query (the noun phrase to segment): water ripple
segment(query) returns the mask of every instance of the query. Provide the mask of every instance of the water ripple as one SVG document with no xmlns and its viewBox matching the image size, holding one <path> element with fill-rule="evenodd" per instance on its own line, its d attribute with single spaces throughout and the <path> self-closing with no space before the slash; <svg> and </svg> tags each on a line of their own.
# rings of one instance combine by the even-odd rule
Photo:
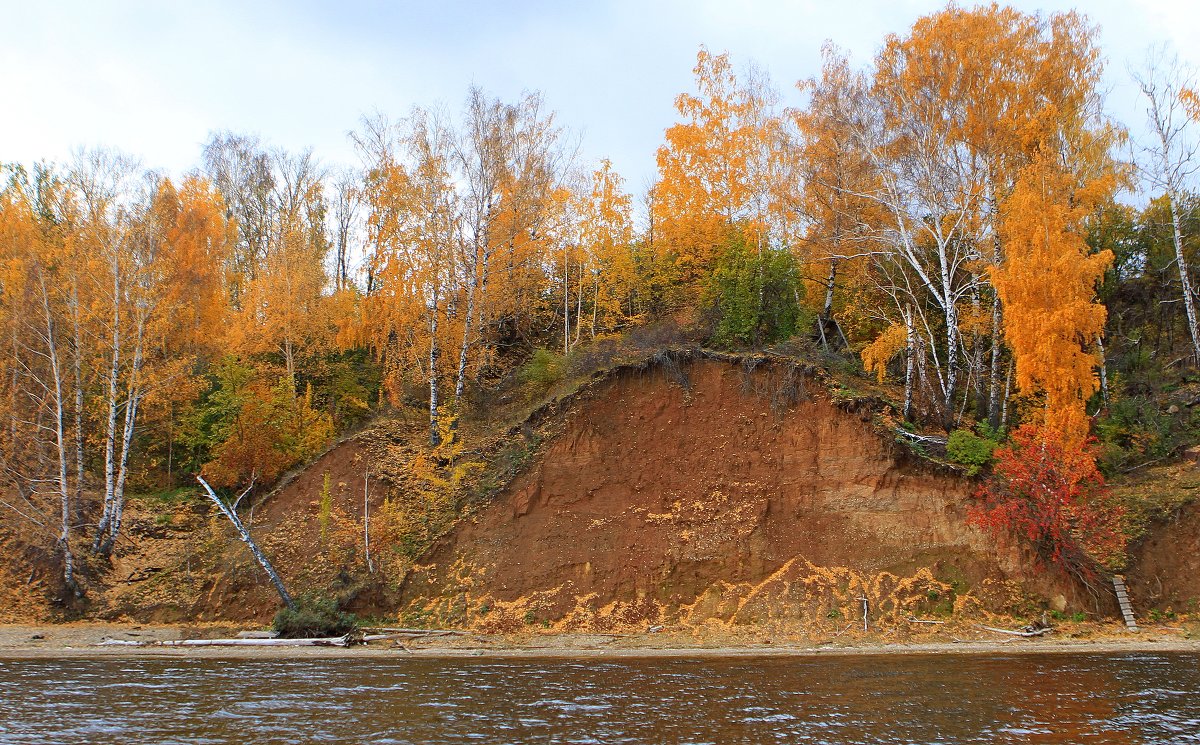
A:
<svg viewBox="0 0 1200 745">
<path fill-rule="evenodd" d="M 286 745 L 311 742 L 458 743 L 469 741 L 516 743 L 813 743 L 817 744 L 1050 742 L 1135 744 L 1200 743 L 1200 675 L 1193 655 L 1125 655 L 935 656 L 741 659 L 681 658 L 603 661 L 558 660 L 360 659 L 309 660 L 103 659 L 0 660 L 0 745 L 92 742 Z"/>
</svg>

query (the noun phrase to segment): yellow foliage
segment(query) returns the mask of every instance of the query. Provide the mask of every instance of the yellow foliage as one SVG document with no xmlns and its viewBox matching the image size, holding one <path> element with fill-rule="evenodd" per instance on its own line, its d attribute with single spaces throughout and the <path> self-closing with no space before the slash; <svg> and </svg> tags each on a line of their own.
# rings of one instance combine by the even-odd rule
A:
<svg viewBox="0 0 1200 745">
<path fill-rule="evenodd" d="M 654 188 L 651 206 L 654 241 L 663 245 L 677 258 L 684 281 L 693 281 L 706 275 L 722 245 L 734 229 L 741 231 L 752 244 L 764 243 L 768 238 L 772 180 L 766 177 L 782 152 L 778 147 L 780 122 L 771 110 L 776 96 L 760 74 L 739 82 L 727 54 L 714 55 L 702 46 L 694 70 L 698 95 L 682 94 L 676 100 L 676 109 L 685 120 L 667 129 L 665 144 L 656 152 L 660 179 Z"/>
<path fill-rule="evenodd" d="M 878 381 L 882 383 L 886 376 L 886 366 L 895 356 L 906 349 L 908 336 L 906 326 L 899 324 L 893 324 L 862 350 L 861 355 L 865 370 L 876 374 Z"/>
</svg>

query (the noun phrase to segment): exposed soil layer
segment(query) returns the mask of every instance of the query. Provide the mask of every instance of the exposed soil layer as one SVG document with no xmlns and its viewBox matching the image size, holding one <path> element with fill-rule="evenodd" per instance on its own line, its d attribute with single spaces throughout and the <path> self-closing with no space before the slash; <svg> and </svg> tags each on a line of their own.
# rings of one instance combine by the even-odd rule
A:
<svg viewBox="0 0 1200 745">
<path fill-rule="evenodd" d="M 1169 618 L 1174 614 L 1183 613 L 1194 614 L 1200 609 L 1200 504 L 1195 502 L 1182 507 L 1176 515 L 1154 526 L 1146 538 L 1130 550 L 1130 568 L 1125 578 L 1135 613 L 1143 621 L 1143 616 L 1152 613 L 1157 617 Z"/>
<path fill-rule="evenodd" d="M 859 413 L 835 403 L 822 386 L 785 364 L 764 364 L 752 372 L 743 364 L 703 359 L 682 368 L 622 372 L 576 400 L 558 435 L 530 470 L 517 478 L 492 504 L 444 538 L 405 583 L 405 603 L 439 620 L 507 629 L 515 620 L 564 628 L 602 628 L 605 621 L 764 621 L 799 616 L 855 617 L 860 597 L 867 597 L 875 613 L 907 614 L 972 599 L 1002 611 L 1027 589 L 1020 555 L 1012 546 L 1000 546 L 966 523 L 967 481 L 914 462 L 872 426 L 872 412 Z M 1068 589 L 1040 587 L 1046 594 L 1067 593 L 1056 602 L 1077 604 Z"/>
</svg>

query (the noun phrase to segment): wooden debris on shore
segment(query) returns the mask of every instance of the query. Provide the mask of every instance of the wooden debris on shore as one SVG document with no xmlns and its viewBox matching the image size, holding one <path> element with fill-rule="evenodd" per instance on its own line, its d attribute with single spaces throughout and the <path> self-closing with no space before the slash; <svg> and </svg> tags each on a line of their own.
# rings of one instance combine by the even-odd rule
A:
<svg viewBox="0 0 1200 745">
<path fill-rule="evenodd" d="M 195 639 L 158 642 L 162 646 L 303 646 L 348 647 L 358 642 L 354 635 L 348 634 L 339 637 L 317 638 L 236 638 L 214 639 Z"/>
<path fill-rule="evenodd" d="M 363 642 L 382 641 L 404 638 L 450 636 L 469 636 L 470 632 L 448 629 L 386 628 L 363 628 Z"/>
<path fill-rule="evenodd" d="M 977 628 L 988 631 L 1009 635 L 1023 637 L 1037 637 L 1053 631 L 1053 627 L 1048 626 L 1039 628 L 1026 627 L 1020 630 L 1013 630 L 1003 629 L 981 625 L 977 625 Z"/>
<path fill-rule="evenodd" d="M 202 647 L 214 646 L 231 647 L 286 647 L 303 646 L 346 647 L 369 642 L 422 637 L 469 636 L 471 632 L 448 629 L 379 628 L 365 628 L 359 633 L 353 633 L 338 637 L 318 638 L 278 638 L 277 632 L 251 631 L 240 632 L 236 638 L 198 639 L 160 641 L 142 641 L 104 638 L 96 645 L 101 646 L 147 646 Z"/>
<path fill-rule="evenodd" d="M 347 647 L 360 642 L 354 635 L 348 634 L 340 637 L 284 639 L 278 638 L 234 638 L 143 641 L 112 639 L 103 639 L 97 646 L 158 646 L 181 647 L 224 646 L 303 646 Z"/>
</svg>

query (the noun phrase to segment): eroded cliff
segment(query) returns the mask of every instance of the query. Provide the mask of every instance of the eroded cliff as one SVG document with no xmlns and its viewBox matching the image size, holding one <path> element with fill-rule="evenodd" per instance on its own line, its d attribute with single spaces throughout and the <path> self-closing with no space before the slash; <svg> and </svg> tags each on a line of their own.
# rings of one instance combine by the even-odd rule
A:
<svg viewBox="0 0 1200 745">
<path fill-rule="evenodd" d="M 874 615 L 898 615 L 972 605 L 1004 606 L 1026 577 L 1019 554 L 966 524 L 969 485 L 963 478 L 919 464 L 872 426 L 872 413 L 836 403 L 824 387 L 788 364 L 701 360 L 667 372 L 660 368 L 619 373 L 575 401 L 557 436 L 534 465 L 473 519 L 464 522 L 437 544 L 407 579 L 403 596 L 409 612 L 439 620 L 504 629 L 524 622 L 564 628 L 595 628 L 631 622 L 753 622 L 853 615 L 866 596 Z"/>
</svg>

